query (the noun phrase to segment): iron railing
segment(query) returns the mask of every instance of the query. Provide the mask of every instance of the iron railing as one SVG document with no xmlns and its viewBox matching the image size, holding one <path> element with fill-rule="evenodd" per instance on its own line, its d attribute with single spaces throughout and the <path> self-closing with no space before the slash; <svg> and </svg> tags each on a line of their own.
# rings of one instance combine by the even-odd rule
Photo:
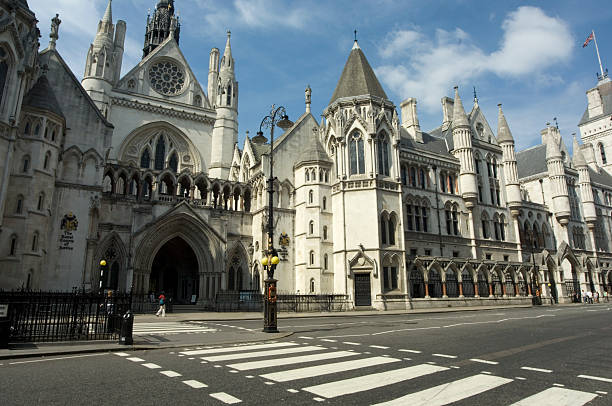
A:
<svg viewBox="0 0 612 406">
<path fill-rule="evenodd" d="M 71 292 L 15 291 L 0 291 L 0 303 L 8 304 L 9 336 L 9 342 L 41 342 L 87 340 L 113 340 L 119 337 L 122 317 L 130 308 L 132 296 L 128 293 L 120 293 L 109 295 L 90 293 L 75 290 Z"/>
<path fill-rule="evenodd" d="M 134 294 L 132 297 L 132 309 L 131 309 L 134 314 L 139 314 L 156 313 L 160 307 L 159 302 L 158 296 L 153 296 L 145 294 Z M 165 313 L 173 313 L 173 298 L 169 296 L 166 296 L 166 304 Z"/>
<path fill-rule="evenodd" d="M 348 309 L 348 295 L 326 294 L 281 294 L 276 295 L 277 301 L 277 310 L 283 312 L 307 312 L 330 311 L 340 311 Z M 257 291 L 225 291 L 216 293 L 214 307 L 216 311 L 221 312 L 243 311 L 258 312 L 263 310 L 263 295 Z"/>
</svg>

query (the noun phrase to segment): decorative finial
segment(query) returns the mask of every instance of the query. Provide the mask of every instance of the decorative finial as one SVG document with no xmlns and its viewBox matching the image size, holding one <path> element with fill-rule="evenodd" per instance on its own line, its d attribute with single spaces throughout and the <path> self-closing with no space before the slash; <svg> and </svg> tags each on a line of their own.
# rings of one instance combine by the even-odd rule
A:
<svg viewBox="0 0 612 406">
<path fill-rule="evenodd" d="M 354 39 L 356 43 L 357 41 L 357 30 L 354 30 Z"/>
<path fill-rule="evenodd" d="M 555 122 L 555 126 L 558 130 L 559 129 L 559 125 L 556 117 L 554 117 L 553 120 Z"/>
<path fill-rule="evenodd" d="M 478 102 L 477 94 L 476 89 L 476 88 L 474 85 L 473 87 L 474 101 L 477 102 Z"/>
<path fill-rule="evenodd" d="M 306 109 L 306 113 L 310 113 L 311 111 L 311 97 L 312 91 L 309 85 L 308 84 L 305 90 L 305 99 Z"/>
<path fill-rule="evenodd" d="M 59 14 L 55 14 L 57 15 L 51 20 L 51 26 L 50 37 L 49 48 L 51 49 L 55 49 L 56 47 L 56 42 L 59 38 L 59 27 L 61 23 L 61 21 L 59 18 Z"/>
<path fill-rule="evenodd" d="M 227 34 L 228 40 L 231 36 L 231 31 L 229 30 L 227 30 Z"/>
</svg>

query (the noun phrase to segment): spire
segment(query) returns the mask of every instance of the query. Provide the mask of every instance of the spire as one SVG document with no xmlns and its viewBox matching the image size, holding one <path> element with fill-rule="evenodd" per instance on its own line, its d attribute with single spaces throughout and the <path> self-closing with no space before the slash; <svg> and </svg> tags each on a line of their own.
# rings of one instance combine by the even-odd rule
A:
<svg viewBox="0 0 612 406">
<path fill-rule="evenodd" d="M 499 109 L 498 118 L 498 132 L 497 139 L 498 143 L 510 142 L 514 143 L 514 140 L 502 110 L 502 105 L 501 103 L 497 105 Z"/>
<path fill-rule="evenodd" d="M 233 61 L 231 49 L 231 32 L 229 29 L 227 32 L 227 39 L 225 48 L 223 56 L 221 62 L 221 70 L 233 70 L 234 61 Z"/>
<path fill-rule="evenodd" d="M 555 138 L 552 134 L 549 123 L 547 123 L 546 146 L 546 159 L 560 158 L 562 157 L 560 149 L 557 143 Z"/>
<path fill-rule="evenodd" d="M 101 21 L 104 23 L 112 23 L 112 0 L 109 0 L 108 3 L 105 13 Z"/>
<path fill-rule="evenodd" d="M 458 90 L 458 86 L 454 86 L 455 93 L 453 113 L 453 120 L 452 125 L 453 129 L 459 127 L 468 126 L 469 128 L 469 124 Z"/>
<path fill-rule="evenodd" d="M 343 98 L 361 96 L 367 95 L 387 99 L 388 98 L 363 52 L 359 46 L 358 42 L 355 40 L 347 61 L 329 104 L 331 104 L 337 100 Z"/>
<path fill-rule="evenodd" d="M 477 87 L 473 86 L 473 93 L 474 97 L 473 99 L 474 103 L 474 107 L 478 107 L 478 103 L 479 101 L 477 95 L 476 88 Z"/>
<path fill-rule="evenodd" d="M 579 144 L 578 143 L 575 133 L 574 132 L 573 143 L 573 162 L 576 168 L 587 166 L 587 163 L 581 150 L 581 148 Z"/>
</svg>

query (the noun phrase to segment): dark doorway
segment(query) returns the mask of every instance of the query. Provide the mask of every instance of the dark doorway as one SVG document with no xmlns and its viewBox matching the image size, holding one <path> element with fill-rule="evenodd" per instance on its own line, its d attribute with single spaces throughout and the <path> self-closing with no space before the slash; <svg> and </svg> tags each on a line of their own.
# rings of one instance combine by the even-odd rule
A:
<svg viewBox="0 0 612 406">
<path fill-rule="evenodd" d="M 370 274 L 368 273 L 364 274 L 354 274 L 355 292 L 355 306 L 371 306 L 371 297 Z"/>
<path fill-rule="evenodd" d="M 168 298 L 172 298 L 173 302 L 179 304 L 188 304 L 195 303 L 194 298 L 196 299 L 199 291 L 198 262 L 194 252 L 190 246 L 179 236 L 167 242 L 158 252 L 153 262 L 150 280 L 150 289 L 158 294 L 163 290 Z"/>
</svg>

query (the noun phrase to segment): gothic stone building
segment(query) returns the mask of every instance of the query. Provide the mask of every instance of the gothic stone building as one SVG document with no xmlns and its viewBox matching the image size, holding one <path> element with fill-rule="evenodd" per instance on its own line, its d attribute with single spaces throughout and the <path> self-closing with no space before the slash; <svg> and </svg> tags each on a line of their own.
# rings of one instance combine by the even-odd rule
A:
<svg viewBox="0 0 612 406">
<path fill-rule="evenodd" d="M 121 76 L 126 22 L 113 22 L 111 1 L 98 25 L 97 34 L 88 51 L 83 78 L 80 82 L 56 49 L 61 20 L 53 18 L 49 46 L 39 52 L 37 21 L 25 0 L 0 0 L 0 267 L 0 287 L 63 290 L 79 287 L 96 290 L 101 280 L 103 288 L 125 291 L 132 287 L 139 293 L 164 290 L 179 303 L 211 304 L 219 291 L 261 290 L 264 276 L 260 261 L 267 247 L 266 231 L 268 195 L 264 192 L 270 168 L 270 145 L 265 137 L 247 137 L 242 148 L 237 145 L 239 91 L 229 33 L 223 53 L 214 47 L 210 53 L 208 83 L 202 87 L 179 47 L 181 26 L 172 0 L 161 0 L 147 21 L 142 61 Z M 378 309 L 530 302 L 536 292 L 562 302 L 583 290 L 602 291 L 612 286 L 612 177 L 606 155 L 612 147 L 612 82 L 605 76 L 587 94 L 588 106 L 579 125 L 582 145 L 575 139 L 571 157 L 554 125 L 542 130 L 542 143 L 519 153 L 500 105 L 496 130 L 491 127 L 474 97 L 472 109 L 466 110 L 456 87 L 453 98 L 442 97 L 442 125 L 427 132 L 420 129 L 415 98 L 404 100 L 397 110 L 378 80 L 356 41 L 320 122 L 310 112 L 312 92 L 307 87 L 305 112 L 274 142 L 274 153 L 284 158 L 275 162 L 275 236 L 281 259 L 277 272 L 280 291 L 304 294 L 345 294 L 352 306 L 370 306 Z M 101 276 L 97 265 L 104 258 L 110 266 Z"/>
</svg>

